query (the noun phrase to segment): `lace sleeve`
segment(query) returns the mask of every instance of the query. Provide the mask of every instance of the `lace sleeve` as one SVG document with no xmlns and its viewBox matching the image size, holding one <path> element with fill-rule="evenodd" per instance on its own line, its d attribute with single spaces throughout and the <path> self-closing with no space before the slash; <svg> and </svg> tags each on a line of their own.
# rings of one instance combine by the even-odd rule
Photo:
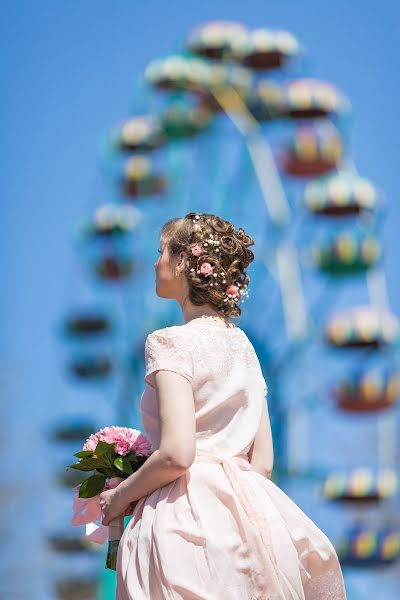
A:
<svg viewBox="0 0 400 600">
<path fill-rule="evenodd" d="M 146 367 L 145 382 L 149 385 L 154 388 L 154 381 L 153 374 L 158 370 L 169 370 L 180 374 L 191 382 L 193 377 L 192 359 L 182 339 L 176 332 L 169 330 L 157 330 L 147 336 L 145 346 L 145 359 Z"/>
</svg>

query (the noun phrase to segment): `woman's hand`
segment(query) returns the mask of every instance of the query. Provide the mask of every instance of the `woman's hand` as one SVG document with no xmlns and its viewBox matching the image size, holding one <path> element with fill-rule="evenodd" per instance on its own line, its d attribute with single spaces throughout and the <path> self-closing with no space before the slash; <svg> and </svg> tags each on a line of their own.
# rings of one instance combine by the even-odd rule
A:
<svg viewBox="0 0 400 600">
<path fill-rule="evenodd" d="M 100 506 L 102 510 L 104 517 L 102 521 L 102 525 L 109 525 L 110 521 L 114 519 L 119 516 L 126 516 L 128 510 L 130 509 L 130 505 L 127 506 L 126 503 L 121 494 L 118 490 L 118 486 L 112 489 L 106 490 L 100 493 L 99 498 Z"/>
</svg>

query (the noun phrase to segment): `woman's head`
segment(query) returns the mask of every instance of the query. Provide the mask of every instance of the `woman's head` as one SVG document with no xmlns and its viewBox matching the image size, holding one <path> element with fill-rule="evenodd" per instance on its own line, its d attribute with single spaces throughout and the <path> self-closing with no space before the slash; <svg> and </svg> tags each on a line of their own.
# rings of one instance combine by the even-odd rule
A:
<svg viewBox="0 0 400 600">
<path fill-rule="evenodd" d="M 157 277 L 157 294 L 162 297 L 175 298 L 181 302 L 188 300 L 194 305 L 201 306 L 205 305 L 228 317 L 241 315 L 241 310 L 238 304 L 245 292 L 250 280 L 245 270 L 254 259 L 254 253 L 247 248 L 255 243 L 241 227 L 236 231 L 233 224 L 213 214 L 191 212 L 180 218 L 174 218 L 165 223 L 160 234 L 161 256 L 155 265 Z M 227 292 L 232 294 L 227 297 Z"/>
</svg>

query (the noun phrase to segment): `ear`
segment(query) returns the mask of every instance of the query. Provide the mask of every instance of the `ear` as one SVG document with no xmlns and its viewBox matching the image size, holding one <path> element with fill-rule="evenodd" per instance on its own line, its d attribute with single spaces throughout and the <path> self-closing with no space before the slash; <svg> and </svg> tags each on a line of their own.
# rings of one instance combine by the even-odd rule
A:
<svg viewBox="0 0 400 600">
<path fill-rule="evenodd" d="M 188 255 L 186 251 L 181 251 L 179 255 L 178 260 L 176 264 L 176 269 L 180 271 L 181 272 L 183 272 L 186 266 L 187 257 Z"/>
</svg>

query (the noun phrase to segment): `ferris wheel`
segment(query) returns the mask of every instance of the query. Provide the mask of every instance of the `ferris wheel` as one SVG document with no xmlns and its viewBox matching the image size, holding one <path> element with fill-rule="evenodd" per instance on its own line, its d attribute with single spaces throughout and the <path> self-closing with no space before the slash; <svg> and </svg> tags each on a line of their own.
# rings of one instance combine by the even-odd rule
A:
<svg viewBox="0 0 400 600">
<path fill-rule="evenodd" d="M 74 233 L 88 280 L 94 291 L 92 305 L 73 310 L 63 319 L 62 332 L 70 350 L 69 373 L 75 382 L 105 389 L 104 412 L 131 426 L 140 425 L 137 401 L 143 382 L 143 343 L 148 332 L 179 321 L 179 308 L 155 297 L 153 266 L 160 228 L 165 221 L 190 211 L 213 212 L 246 229 L 255 241 L 255 259 L 248 271 L 251 278 L 250 295 L 240 321 L 258 353 L 268 387 L 269 408 L 276 456 L 273 478 L 293 496 L 333 538 L 338 531 L 337 548 L 344 567 L 352 569 L 392 566 L 400 554 L 400 527 L 396 513 L 397 468 L 397 420 L 395 404 L 400 392 L 398 319 L 389 309 L 380 232 L 386 206 L 383 192 L 358 172 L 349 150 L 351 102 L 332 82 L 311 78 L 306 48 L 291 32 L 264 28 L 253 30 L 234 22 L 203 23 L 188 34 L 180 51 L 152 60 L 137 81 L 133 110 L 100 138 L 98 159 L 105 199 L 83 216 Z M 98 426 L 72 406 L 71 422 L 54 426 L 54 439 L 80 440 Z M 114 584 L 113 573 L 105 572 L 101 579 L 102 599 Z M 68 489 L 72 479 L 63 480 Z"/>
</svg>

